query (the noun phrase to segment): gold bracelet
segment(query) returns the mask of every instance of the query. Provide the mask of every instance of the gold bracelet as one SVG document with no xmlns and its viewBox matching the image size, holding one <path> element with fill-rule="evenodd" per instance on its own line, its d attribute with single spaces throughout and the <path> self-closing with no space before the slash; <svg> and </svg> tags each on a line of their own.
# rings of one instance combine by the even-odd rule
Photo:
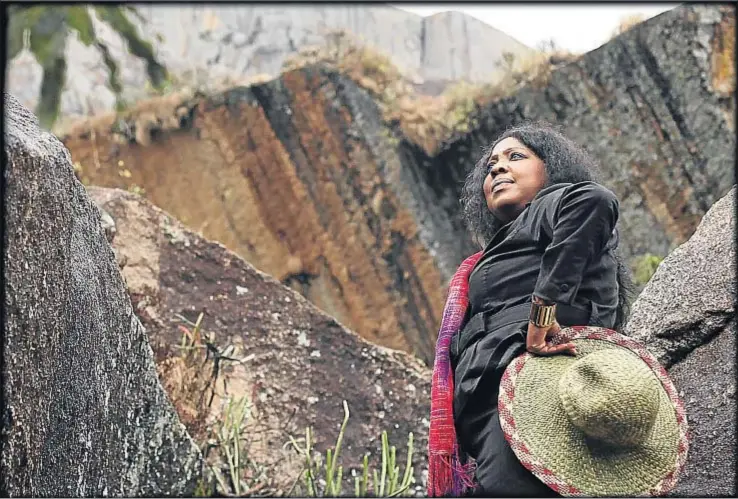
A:
<svg viewBox="0 0 738 499">
<path fill-rule="evenodd" d="M 534 324 L 535 326 L 545 328 L 551 326 L 555 320 L 556 304 L 550 305 L 542 305 L 535 302 L 531 304 L 530 322 Z"/>
</svg>

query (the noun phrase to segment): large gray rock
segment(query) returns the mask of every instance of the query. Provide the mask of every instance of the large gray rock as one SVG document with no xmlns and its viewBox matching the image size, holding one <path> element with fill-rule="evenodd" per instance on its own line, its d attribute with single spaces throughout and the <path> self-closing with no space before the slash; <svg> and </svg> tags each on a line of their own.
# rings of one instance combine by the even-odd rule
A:
<svg viewBox="0 0 738 499">
<path fill-rule="evenodd" d="M 2 450 L 0 458 L 0 491 L 7 496 L 65 497 L 86 496 L 151 496 L 192 494 L 200 474 L 201 454 L 178 418 L 160 384 L 146 334 L 135 314 L 101 224 L 100 214 L 73 173 L 69 153 L 55 137 L 40 130 L 37 119 L 13 97 L 5 93 L 5 157 L 5 288 L 2 378 Z"/>
<path fill-rule="evenodd" d="M 626 334 L 644 342 L 670 372 L 686 406 L 691 434 L 691 447 L 685 472 L 674 494 L 680 496 L 735 496 L 735 391 L 736 287 L 735 266 L 736 250 L 734 230 L 735 225 L 736 187 L 715 204 L 705 216 L 691 239 L 671 253 L 662 263 L 637 300 L 625 330 Z"/>
<path fill-rule="evenodd" d="M 495 64 L 505 51 L 520 55 L 531 53 L 531 49 L 502 32 L 465 14 L 450 12 L 424 17 L 385 5 L 323 5 L 297 6 L 257 4 L 251 5 L 193 5 L 184 6 L 170 5 L 138 5 L 144 24 L 133 18 L 146 38 L 153 41 L 159 57 L 179 80 L 195 83 L 196 77 L 181 75 L 198 73 L 205 77 L 200 84 L 267 74 L 276 77 L 286 57 L 308 46 L 323 45 L 328 30 L 345 29 L 365 43 L 388 55 L 401 70 L 415 77 L 445 81 L 462 79 L 485 82 L 496 69 Z M 83 115 L 113 109 L 115 102 L 113 94 L 106 86 L 106 70 L 101 57 L 94 47 L 86 47 L 71 35 L 67 49 L 69 70 L 61 104 L 63 115 Z M 127 53 L 124 42 L 104 24 L 95 22 L 96 29 L 118 62 L 125 95 L 132 99 L 142 96 L 146 81 L 146 72 L 143 62 Z M 27 52 L 10 61 L 8 72 L 8 91 L 19 97 L 24 105 L 33 108 L 38 98 L 42 75 L 41 68 Z"/>
</svg>

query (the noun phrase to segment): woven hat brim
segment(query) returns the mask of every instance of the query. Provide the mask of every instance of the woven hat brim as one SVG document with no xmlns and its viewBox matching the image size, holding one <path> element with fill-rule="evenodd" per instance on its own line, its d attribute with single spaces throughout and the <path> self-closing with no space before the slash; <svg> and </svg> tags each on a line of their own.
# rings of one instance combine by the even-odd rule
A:
<svg viewBox="0 0 738 499">
<path fill-rule="evenodd" d="M 512 449 L 522 464 L 553 490 L 564 496 L 629 496 L 662 495 L 673 489 L 684 466 L 688 450 L 687 423 L 685 410 L 676 390 L 666 371 L 641 343 L 608 329 L 588 326 L 563 329 L 553 343 L 575 342 L 580 356 L 606 348 L 625 349 L 646 363 L 661 384 L 660 406 L 655 426 L 650 438 L 640 446 L 614 453 L 612 448 L 601 451 L 586 441 L 584 435 L 569 422 L 559 401 L 557 387 L 561 375 L 577 358 L 570 356 L 537 357 L 527 353 L 515 359 L 508 367 L 503 375 L 498 402 L 501 427 Z M 526 389 L 516 394 L 516 389 L 523 383 Z"/>
</svg>

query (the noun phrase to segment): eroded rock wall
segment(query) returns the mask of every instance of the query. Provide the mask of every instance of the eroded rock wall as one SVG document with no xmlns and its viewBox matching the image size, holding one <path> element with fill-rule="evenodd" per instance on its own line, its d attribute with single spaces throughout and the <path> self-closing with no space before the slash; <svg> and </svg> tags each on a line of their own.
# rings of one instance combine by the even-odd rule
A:
<svg viewBox="0 0 738 499">
<path fill-rule="evenodd" d="M 62 497 L 97 496 L 176 496 L 193 494 L 201 472 L 201 454 L 177 416 L 160 384 L 147 336 L 135 314 L 111 249 L 101 227 L 100 214 L 74 175 L 69 154 L 58 139 L 40 130 L 37 119 L 12 96 L 5 93 L 5 177 L 4 304 L 0 454 L 0 493 L 5 496 Z"/>
<path fill-rule="evenodd" d="M 146 197 L 207 237 L 221 242 L 261 270 L 302 292 L 313 303 L 374 343 L 413 352 L 425 360 L 432 360 L 434 340 L 442 310 L 445 283 L 464 251 L 446 216 L 428 196 L 414 196 L 416 190 L 428 190 L 404 167 L 394 145 L 397 141 L 383 125 L 379 110 L 368 94 L 348 79 L 316 67 L 286 73 L 279 80 L 260 86 L 236 89 L 196 104 L 190 111 L 185 128 L 167 132 L 154 131 L 147 144 L 131 143 L 109 129 L 65 138 L 87 184 L 121 187 L 133 184 L 144 187 Z"/>
</svg>

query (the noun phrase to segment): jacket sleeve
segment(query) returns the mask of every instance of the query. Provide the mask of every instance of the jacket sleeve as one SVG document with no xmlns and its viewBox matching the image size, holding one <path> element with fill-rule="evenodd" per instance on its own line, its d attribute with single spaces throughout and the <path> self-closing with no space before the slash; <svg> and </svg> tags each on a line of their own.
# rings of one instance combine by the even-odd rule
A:
<svg viewBox="0 0 738 499">
<path fill-rule="evenodd" d="M 550 237 L 551 241 L 544 253 L 540 271 L 534 291 L 534 295 L 548 302 L 571 304 L 578 290 L 589 261 L 605 250 L 617 223 L 619 211 L 619 204 L 615 195 L 609 190 L 598 184 L 591 182 L 583 182 L 567 187 L 560 197 L 558 203 L 552 203 L 542 219 L 543 229 Z"/>
</svg>

